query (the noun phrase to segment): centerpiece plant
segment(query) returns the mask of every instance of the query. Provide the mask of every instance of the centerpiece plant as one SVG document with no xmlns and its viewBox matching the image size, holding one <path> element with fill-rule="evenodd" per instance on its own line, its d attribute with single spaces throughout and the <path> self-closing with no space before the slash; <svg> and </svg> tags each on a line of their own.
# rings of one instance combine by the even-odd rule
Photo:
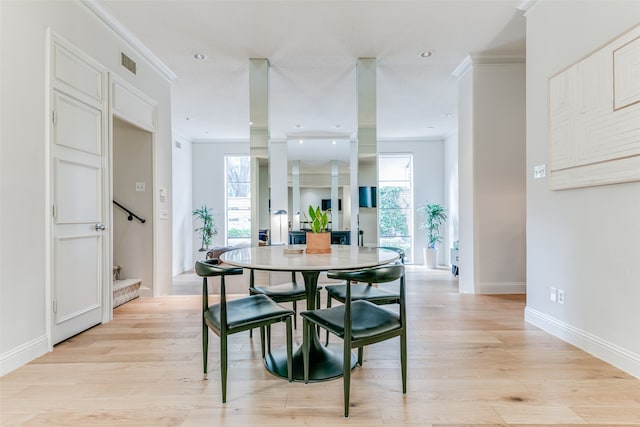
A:
<svg viewBox="0 0 640 427">
<path fill-rule="evenodd" d="M 306 252 L 310 254 L 316 254 L 331 253 L 331 233 L 327 231 L 329 221 L 327 212 L 322 212 L 319 206 L 315 207 L 315 209 L 311 204 L 308 209 L 311 231 L 306 233 Z"/>
</svg>

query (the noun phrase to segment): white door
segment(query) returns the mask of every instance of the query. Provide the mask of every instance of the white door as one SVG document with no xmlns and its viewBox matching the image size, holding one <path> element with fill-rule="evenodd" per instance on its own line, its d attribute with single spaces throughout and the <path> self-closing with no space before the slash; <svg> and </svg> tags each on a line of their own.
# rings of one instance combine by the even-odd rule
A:
<svg viewBox="0 0 640 427">
<path fill-rule="evenodd" d="M 108 236 L 105 225 L 107 209 L 105 198 L 106 190 L 106 141 L 105 72 L 77 51 L 54 40 L 52 44 L 51 140 L 52 244 L 52 344 L 57 343 L 102 322 L 103 289 L 110 281 L 104 261 Z"/>
</svg>

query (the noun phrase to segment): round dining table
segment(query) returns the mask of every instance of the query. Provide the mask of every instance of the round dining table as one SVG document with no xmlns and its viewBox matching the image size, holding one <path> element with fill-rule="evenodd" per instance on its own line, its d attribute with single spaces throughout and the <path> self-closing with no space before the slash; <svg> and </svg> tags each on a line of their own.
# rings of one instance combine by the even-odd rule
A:
<svg viewBox="0 0 640 427">
<path fill-rule="evenodd" d="M 232 250 L 222 253 L 219 259 L 224 263 L 242 268 L 270 271 L 300 272 L 304 279 L 307 310 L 316 309 L 316 296 L 320 272 L 331 270 L 359 269 L 387 264 L 398 259 L 398 253 L 387 249 L 344 245 L 332 245 L 330 254 L 308 254 L 304 251 L 305 245 L 276 245 L 270 246 L 247 247 Z M 316 328 L 312 328 L 312 335 L 309 364 L 309 381 L 317 382 L 341 377 L 343 372 L 343 350 L 336 351 L 321 344 Z M 282 378 L 287 378 L 287 358 L 285 349 L 274 349 L 265 356 L 265 366 L 272 373 Z M 303 353 L 302 344 L 293 353 L 293 381 L 304 381 Z M 357 356 L 352 351 L 351 366 L 355 367 Z"/>
</svg>

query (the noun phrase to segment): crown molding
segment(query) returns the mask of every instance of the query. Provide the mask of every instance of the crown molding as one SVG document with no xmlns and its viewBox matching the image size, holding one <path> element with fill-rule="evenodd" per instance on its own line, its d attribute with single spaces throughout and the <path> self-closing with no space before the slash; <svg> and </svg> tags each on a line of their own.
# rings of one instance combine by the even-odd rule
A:
<svg viewBox="0 0 640 427">
<path fill-rule="evenodd" d="M 168 67 L 127 29 L 93 0 L 80 0 L 82 4 L 105 24 L 109 28 L 127 43 L 167 80 L 171 82 L 177 78 L 176 74 Z"/>
<path fill-rule="evenodd" d="M 392 143 L 396 142 L 401 143 L 437 142 L 443 142 L 446 138 L 442 136 L 425 136 L 423 137 L 410 137 L 404 138 L 400 137 L 382 138 L 378 138 L 378 142 L 385 143 Z"/>
<path fill-rule="evenodd" d="M 475 65 L 498 65 L 505 64 L 526 63 L 526 54 L 523 52 L 470 52 L 452 73 L 452 76 L 458 80 L 462 77 Z"/>
<path fill-rule="evenodd" d="M 459 65 L 453 70 L 452 75 L 455 79 L 459 80 L 461 78 L 470 70 L 472 66 L 472 62 L 471 58 L 468 54 Z"/>
<path fill-rule="evenodd" d="M 539 0 L 522 0 L 521 3 L 515 8 L 523 12 L 523 16 L 526 16 L 530 10 L 532 10 L 539 2 Z"/>
<path fill-rule="evenodd" d="M 249 140 L 245 139 L 193 139 L 191 144 L 249 144 L 250 142 Z"/>
</svg>

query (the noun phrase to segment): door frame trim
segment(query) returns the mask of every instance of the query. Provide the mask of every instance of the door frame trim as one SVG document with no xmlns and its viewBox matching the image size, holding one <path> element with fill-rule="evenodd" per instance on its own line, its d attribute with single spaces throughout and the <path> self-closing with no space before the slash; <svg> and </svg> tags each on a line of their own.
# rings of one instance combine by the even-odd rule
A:
<svg viewBox="0 0 640 427">
<path fill-rule="evenodd" d="M 101 123 L 103 127 L 102 157 L 106 163 L 102 165 L 102 190 L 103 194 L 102 207 L 103 224 L 110 230 L 112 224 L 110 214 L 112 207 L 108 198 L 111 184 L 110 153 L 110 133 L 108 81 L 109 70 L 103 65 L 48 27 L 46 31 L 45 68 L 45 106 L 44 117 L 46 125 L 44 138 L 45 166 L 45 185 L 47 189 L 45 193 L 45 232 L 47 237 L 45 241 L 45 326 L 48 351 L 52 351 L 55 322 L 53 312 L 53 300 L 54 296 L 53 287 L 54 268 L 53 257 L 53 206 L 54 184 L 52 177 L 52 151 L 51 146 L 54 131 L 52 115 L 53 107 L 53 93 L 56 87 L 54 80 L 53 54 L 56 43 L 88 63 L 101 70 L 103 76 L 101 108 L 103 116 Z M 112 306 L 111 298 L 105 298 L 106 293 L 111 291 L 112 273 L 110 264 L 111 258 L 111 233 L 104 233 L 102 237 L 102 247 L 103 255 L 101 260 L 102 292 L 102 323 L 111 320 Z M 105 315 L 107 311 L 108 305 L 109 314 Z"/>
</svg>

